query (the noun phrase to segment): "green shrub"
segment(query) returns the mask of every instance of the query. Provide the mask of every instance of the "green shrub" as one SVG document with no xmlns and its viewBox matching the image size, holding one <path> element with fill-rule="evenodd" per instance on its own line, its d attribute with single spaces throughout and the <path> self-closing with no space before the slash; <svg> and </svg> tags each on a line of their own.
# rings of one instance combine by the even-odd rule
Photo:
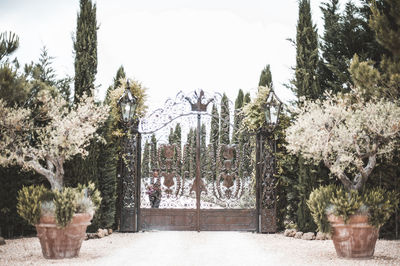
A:
<svg viewBox="0 0 400 266">
<path fill-rule="evenodd" d="M 77 208 L 77 202 L 78 194 L 76 190 L 72 188 L 64 188 L 61 192 L 57 191 L 55 193 L 54 203 L 55 205 L 55 213 L 57 225 L 61 227 L 65 227 L 72 219 L 73 215 L 74 215 Z"/>
<path fill-rule="evenodd" d="M 42 185 L 40 186 L 30 185 L 32 186 L 26 187 L 24 186 L 18 193 L 17 201 L 18 200 L 17 206 L 17 210 L 18 214 L 30 224 L 33 225 L 37 224 L 39 222 L 41 213 L 41 199 L 44 194 L 49 190 Z"/>
<path fill-rule="evenodd" d="M 77 189 L 82 196 L 87 197 L 92 201 L 94 210 L 95 212 L 100 206 L 101 202 L 102 198 L 101 198 L 99 190 L 96 189 L 94 184 L 93 182 L 89 182 L 87 185 L 83 185 L 79 184 L 78 185 Z"/>
<path fill-rule="evenodd" d="M 318 227 L 318 231 L 325 233 L 330 232 L 330 224 L 327 218 L 326 211 L 329 205 L 332 204 L 332 200 L 338 188 L 334 185 L 330 185 L 328 186 L 322 186 L 312 191 L 308 200 L 307 201 L 307 205 L 309 208 L 314 221 Z"/>
<path fill-rule="evenodd" d="M 333 210 L 333 214 L 337 216 L 341 216 L 343 219 L 345 223 L 347 223 L 349 219 L 350 216 L 360 212 L 360 208 L 362 205 L 362 199 L 358 192 L 353 190 L 349 192 L 345 191 L 341 188 L 340 188 L 336 191 L 336 195 L 332 198 L 332 203 L 334 207 Z"/>
<path fill-rule="evenodd" d="M 342 217 L 345 222 L 347 223 L 351 215 L 358 214 L 368 214 L 368 223 L 378 228 L 385 224 L 395 210 L 399 203 L 399 197 L 397 193 L 393 192 L 389 192 L 381 188 L 376 188 L 368 190 L 361 195 L 356 191 L 346 191 L 333 185 L 323 186 L 316 189 L 311 193 L 307 204 L 310 209 L 313 218 L 318 227 L 319 231 L 326 233 L 330 231 L 330 225 L 327 219 L 327 215 L 331 214 Z"/>
<path fill-rule="evenodd" d="M 95 187 L 93 183 L 89 183 L 88 185 L 80 185 L 76 188 L 67 187 L 60 191 L 52 191 L 46 188 L 42 185 L 38 186 L 23 187 L 18 193 L 18 202 L 17 206 L 19 215 L 31 224 L 34 225 L 38 223 L 41 215 L 54 215 L 58 226 L 63 227 L 67 226 L 75 213 L 88 213 L 93 214 L 100 205 L 101 201 L 100 192 Z"/>
<path fill-rule="evenodd" d="M 367 191 L 364 196 L 363 199 L 368 209 L 369 220 L 368 220 L 370 224 L 378 228 L 385 224 L 390 218 L 399 204 L 399 195 L 393 191 L 389 192 L 381 188 L 375 188 Z"/>
</svg>

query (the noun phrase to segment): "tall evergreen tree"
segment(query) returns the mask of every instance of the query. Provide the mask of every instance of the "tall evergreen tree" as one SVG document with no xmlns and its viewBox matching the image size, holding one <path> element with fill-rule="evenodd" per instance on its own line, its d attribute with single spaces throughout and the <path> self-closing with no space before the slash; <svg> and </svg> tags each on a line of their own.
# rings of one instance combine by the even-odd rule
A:
<svg viewBox="0 0 400 266">
<path fill-rule="evenodd" d="M 146 139 L 146 141 L 144 147 L 144 149 L 142 157 L 142 163 L 141 167 L 142 171 L 142 178 L 145 178 L 150 176 L 150 145 Z"/>
<path fill-rule="evenodd" d="M 310 0 L 299 0 L 299 17 L 297 25 L 296 46 L 296 59 L 295 78 L 293 82 L 295 92 L 297 97 L 304 97 L 308 99 L 317 99 L 322 97 L 322 91 L 319 86 L 317 74 L 319 58 L 318 57 L 318 36 L 316 26 L 313 24 L 311 15 Z M 314 231 L 316 226 L 312 219 L 311 215 L 306 203 L 310 193 L 317 185 L 317 180 L 319 174 L 318 167 L 307 165 L 303 158 L 299 158 L 298 183 L 296 187 L 298 197 L 297 219 L 296 223 L 301 231 Z"/>
<path fill-rule="evenodd" d="M 239 137 L 239 130 L 241 123 L 242 118 L 240 113 L 243 107 L 244 103 L 244 94 L 242 90 L 240 89 L 238 93 L 238 95 L 235 101 L 234 120 L 234 124 L 232 136 L 232 143 L 238 143 Z"/>
<path fill-rule="evenodd" d="M 224 93 L 222 98 L 221 101 L 221 106 L 220 123 L 219 140 L 219 144 L 229 144 L 230 142 L 230 115 L 229 104 L 229 100 L 225 93 Z"/>
<path fill-rule="evenodd" d="M 176 143 L 179 148 L 182 148 L 181 143 L 182 145 L 181 127 L 180 123 L 177 123 L 175 127 L 174 134 L 174 143 Z"/>
<path fill-rule="evenodd" d="M 349 81 L 349 77 L 348 66 L 350 58 L 346 57 L 343 51 L 342 24 L 341 16 L 339 12 L 339 0 L 329 0 L 328 2 L 322 3 L 321 10 L 323 14 L 324 24 L 324 32 L 321 45 L 322 57 L 320 64 L 319 75 L 320 87 L 326 90 L 330 90 L 335 93 L 350 90 L 348 85 L 345 89 L 343 85 Z"/>
<path fill-rule="evenodd" d="M 218 106 L 214 103 L 212 107 L 212 115 L 210 129 L 210 138 L 209 140 L 213 147 L 214 157 L 216 157 L 216 153 L 219 143 L 219 115 L 217 107 Z"/>
<path fill-rule="evenodd" d="M 11 55 L 13 53 L 18 49 L 19 45 L 19 38 L 15 33 L 9 32 L 2 32 L 4 33 L 0 33 L 0 61 L 7 56 Z"/>
<path fill-rule="evenodd" d="M 96 4 L 92 4 L 92 0 L 80 0 L 80 11 L 77 16 L 77 25 L 76 36 L 74 40 L 75 64 L 74 62 L 75 70 L 75 82 L 74 87 L 75 89 L 74 102 L 79 101 L 79 97 L 85 93 L 90 96 L 94 94 L 94 88 L 95 77 L 97 73 L 97 31 L 98 29 L 96 15 Z"/>
<path fill-rule="evenodd" d="M 108 87 L 106 94 L 106 98 L 105 103 L 107 103 L 108 105 L 109 94 L 114 90 L 120 86 L 121 86 L 121 84 L 120 80 L 126 78 L 126 74 L 122 65 L 118 68 L 116 75 L 113 79 L 113 85 Z"/>
<path fill-rule="evenodd" d="M 272 76 L 269 63 L 268 63 L 264 69 L 263 69 L 261 73 L 259 82 L 258 86 L 265 86 L 271 88 L 273 87 Z"/>
<path fill-rule="evenodd" d="M 157 158 L 158 160 L 157 151 L 157 140 L 154 133 L 153 135 L 152 133 L 150 145 L 150 166 L 151 170 L 156 169 L 158 169 L 158 163 Z"/>
<path fill-rule="evenodd" d="M 295 78 L 293 82 L 294 86 L 294 91 L 297 97 L 303 96 L 310 99 L 316 99 L 320 97 L 322 93 L 318 83 L 317 73 L 318 61 L 318 35 L 316 27 L 312 22 L 310 4 L 309 0 L 299 0 L 299 16 L 297 25 L 296 44 L 296 59 Z"/>
</svg>

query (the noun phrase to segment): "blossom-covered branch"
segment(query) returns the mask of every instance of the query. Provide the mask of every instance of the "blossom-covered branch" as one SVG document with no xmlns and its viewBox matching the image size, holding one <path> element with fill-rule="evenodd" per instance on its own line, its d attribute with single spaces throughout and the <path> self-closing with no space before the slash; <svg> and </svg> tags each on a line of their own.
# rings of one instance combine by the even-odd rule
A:
<svg viewBox="0 0 400 266">
<path fill-rule="evenodd" d="M 383 99 L 364 102 L 361 97 L 354 97 L 358 92 L 354 90 L 353 95 L 333 95 L 327 94 L 325 101 L 307 101 L 297 111 L 297 117 L 294 123 L 287 131 L 287 148 L 294 153 L 301 153 L 304 157 L 318 162 L 322 160 L 332 173 L 336 175 L 348 190 L 360 190 L 365 183 L 375 166 L 377 156 L 381 155 L 390 156 L 396 144 L 396 137 L 400 131 L 400 109 L 396 104 Z M 353 175 L 354 179 L 348 178 L 349 174 Z"/>
<path fill-rule="evenodd" d="M 0 165 L 18 164 L 24 169 L 29 170 L 33 170 L 47 178 L 51 185 L 52 189 L 61 189 L 63 185 L 64 170 L 63 167 L 64 162 L 77 154 L 87 155 L 85 148 L 89 143 L 89 140 L 95 136 L 98 126 L 104 122 L 108 115 L 108 107 L 94 103 L 94 98 L 83 96 L 79 104 L 70 108 L 65 100 L 59 96 L 52 97 L 49 92 L 42 92 L 38 97 L 38 110 L 36 110 L 35 116 L 40 116 L 42 123 L 35 123 L 33 116 L 34 111 L 28 109 L 7 107 L 0 99 Z"/>
</svg>

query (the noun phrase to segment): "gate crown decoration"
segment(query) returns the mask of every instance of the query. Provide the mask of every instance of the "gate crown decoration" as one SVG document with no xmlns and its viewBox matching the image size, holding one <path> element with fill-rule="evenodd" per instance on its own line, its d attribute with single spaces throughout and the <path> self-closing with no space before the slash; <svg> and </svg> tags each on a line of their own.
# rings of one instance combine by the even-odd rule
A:
<svg viewBox="0 0 400 266">
<path fill-rule="evenodd" d="M 252 135 L 245 131 L 241 132 L 235 143 L 214 145 L 211 143 L 207 145 L 207 135 L 212 140 L 210 122 L 212 115 L 207 112 L 208 105 L 213 102 L 215 107 L 218 100 L 221 100 L 221 95 L 217 94 L 207 100 L 204 91 L 200 90 L 189 97 L 179 92 L 174 101 L 167 100 L 165 106 L 156 110 L 141 121 L 136 134 L 132 134 L 128 145 L 133 163 L 126 168 L 131 170 L 122 174 L 124 198 L 130 199 L 130 204 L 123 203 L 121 214 L 121 230 L 132 231 L 151 229 L 186 230 L 238 230 L 272 232 L 276 229 L 273 223 L 275 219 L 275 201 L 273 171 L 274 159 L 264 146 L 265 134 Z M 169 131 L 173 133 L 172 126 L 183 125 L 182 132 L 191 132 L 181 148 L 182 137 L 175 143 L 164 143 Z M 145 157 L 141 161 L 141 138 L 147 139 L 155 132 L 162 144 L 154 140 L 152 144 L 145 144 L 151 148 L 145 155 L 151 157 L 151 167 Z M 161 192 L 159 208 L 150 204 L 147 188 L 152 187 L 155 183 Z M 270 229 L 263 231 L 263 220 L 273 220 L 266 226 Z M 233 124 L 228 121 L 221 121 L 229 131 Z M 221 105 L 219 109 L 233 109 L 231 101 L 229 106 Z M 144 176 L 140 176 L 141 163 L 144 169 L 148 169 Z M 257 160 L 253 163 L 252 154 L 256 147 Z M 203 116 L 205 123 L 200 124 Z M 189 128 L 197 124 L 195 129 Z"/>
</svg>

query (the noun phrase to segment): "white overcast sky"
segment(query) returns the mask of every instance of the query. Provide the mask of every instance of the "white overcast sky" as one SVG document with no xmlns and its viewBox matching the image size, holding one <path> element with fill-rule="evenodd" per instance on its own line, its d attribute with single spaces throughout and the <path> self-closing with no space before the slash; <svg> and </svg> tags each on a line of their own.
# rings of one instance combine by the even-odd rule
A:
<svg viewBox="0 0 400 266">
<path fill-rule="evenodd" d="M 286 39 L 295 37 L 298 14 L 298 0 L 122 0 L 94 0 L 97 6 L 98 36 L 98 72 L 95 84 L 99 86 L 99 98 L 104 96 L 105 90 L 111 83 L 119 66 L 123 65 L 128 76 L 141 82 L 148 90 L 150 107 L 156 107 L 161 104 L 169 97 L 173 97 L 181 90 L 189 92 L 199 88 L 210 92 L 217 91 L 226 93 L 234 101 L 239 88 L 254 93 L 257 87 L 260 74 L 266 64 L 270 64 L 276 93 L 285 101 L 293 98 L 293 94 L 282 85 L 292 79 L 293 73 L 290 68 L 295 65 L 295 49 Z M 50 55 L 55 57 L 53 66 L 56 70 L 59 77 L 74 75 L 72 37 L 76 29 L 76 20 L 79 9 L 79 0 L 0 0 L 0 32 L 13 31 L 20 36 L 20 47 L 14 55 L 23 64 L 38 60 L 43 44 L 47 47 Z M 317 25 L 321 35 L 323 26 L 319 7 L 321 0 L 311 0 L 313 20 Z"/>
</svg>

